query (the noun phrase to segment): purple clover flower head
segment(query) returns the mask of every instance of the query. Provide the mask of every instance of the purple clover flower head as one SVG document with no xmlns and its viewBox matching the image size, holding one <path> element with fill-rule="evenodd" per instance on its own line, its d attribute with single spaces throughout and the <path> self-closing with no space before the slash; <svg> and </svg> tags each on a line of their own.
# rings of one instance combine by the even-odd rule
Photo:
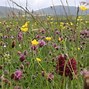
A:
<svg viewBox="0 0 89 89">
<path fill-rule="evenodd" d="M 39 40 L 39 47 L 42 47 L 46 45 L 46 42 L 43 40 Z"/>
<path fill-rule="evenodd" d="M 54 78 L 54 75 L 52 73 L 48 73 L 47 75 L 47 79 L 50 83 Z"/>
<path fill-rule="evenodd" d="M 55 48 L 56 50 L 60 50 L 58 49 L 61 47 L 57 46 Z"/>
<path fill-rule="evenodd" d="M 75 59 L 73 58 L 69 59 L 66 65 L 66 56 L 62 54 L 60 55 L 59 56 L 57 60 L 56 68 L 56 72 L 60 75 L 63 76 L 63 73 L 67 78 L 67 76 L 71 79 L 73 79 L 73 74 L 72 73 L 73 71 L 76 76 L 77 74 L 77 63 Z M 65 68 L 64 69 L 64 67 L 65 67 Z"/>
<path fill-rule="evenodd" d="M 81 71 L 81 75 L 83 75 L 84 81 L 84 89 L 89 89 L 89 70 L 85 69 Z"/>
<path fill-rule="evenodd" d="M 4 35 L 3 38 L 6 39 L 9 37 L 6 35 Z"/>
<path fill-rule="evenodd" d="M 15 86 L 14 89 L 23 89 L 19 86 Z"/>
<path fill-rule="evenodd" d="M 56 32 L 54 33 L 59 35 L 61 33 L 58 31 L 54 31 Z"/>
<path fill-rule="evenodd" d="M 36 37 L 38 40 L 41 36 L 40 35 L 36 35 Z"/>
<path fill-rule="evenodd" d="M 25 55 L 24 54 L 20 54 L 20 60 L 22 63 L 25 59 Z"/>
<path fill-rule="evenodd" d="M 11 79 L 18 80 L 20 80 L 22 77 L 23 72 L 21 70 L 17 70 L 11 75 Z"/>
<path fill-rule="evenodd" d="M 53 46 L 54 48 L 58 46 L 54 43 Z"/>
<path fill-rule="evenodd" d="M 46 36 L 41 36 L 41 39 L 44 39 L 45 37 Z"/>
<path fill-rule="evenodd" d="M 81 35 L 85 37 L 89 37 L 89 31 L 87 30 L 83 30 L 80 32 L 80 36 Z"/>
<path fill-rule="evenodd" d="M 79 73 L 84 76 L 85 75 L 89 75 L 89 71 L 86 69 L 83 70 Z"/>
<path fill-rule="evenodd" d="M 45 29 L 41 29 L 40 31 L 43 35 L 44 34 L 46 33 Z"/>
<path fill-rule="evenodd" d="M 20 80 L 22 78 L 22 74 L 23 74 L 21 70 L 16 70 L 14 74 L 14 79 L 16 80 Z"/>
<path fill-rule="evenodd" d="M 24 33 L 20 32 L 18 34 L 18 41 L 21 41 L 23 38 L 23 34 Z"/>
<path fill-rule="evenodd" d="M 31 49 L 35 51 L 37 48 L 37 46 L 33 46 L 35 45 L 31 46 Z"/>
<path fill-rule="evenodd" d="M 57 51 L 60 47 L 58 46 L 56 46 L 58 45 L 54 43 L 53 46 Z"/>
</svg>

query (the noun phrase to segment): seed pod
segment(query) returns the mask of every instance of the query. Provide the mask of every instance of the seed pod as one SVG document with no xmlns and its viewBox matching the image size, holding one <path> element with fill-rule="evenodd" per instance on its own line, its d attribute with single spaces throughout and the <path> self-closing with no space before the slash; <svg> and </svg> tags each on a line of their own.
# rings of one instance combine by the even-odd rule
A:
<svg viewBox="0 0 89 89">
<path fill-rule="evenodd" d="M 15 39 L 12 43 L 12 48 L 14 48 L 16 44 L 16 43 Z"/>
</svg>

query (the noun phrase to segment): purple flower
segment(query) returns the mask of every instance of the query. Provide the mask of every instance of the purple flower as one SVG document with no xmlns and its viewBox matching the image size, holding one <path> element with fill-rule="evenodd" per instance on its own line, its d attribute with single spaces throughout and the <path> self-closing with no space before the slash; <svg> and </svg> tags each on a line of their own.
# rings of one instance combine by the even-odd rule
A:
<svg viewBox="0 0 89 89">
<path fill-rule="evenodd" d="M 18 34 L 18 41 L 21 41 L 23 38 L 23 34 L 24 33 L 20 32 Z"/>
<path fill-rule="evenodd" d="M 3 38 L 6 39 L 9 37 L 6 35 L 4 35 Z"/>
<path fill-rule="evenodd" d="M 22 74 L 23 74 L 21 70 L 17 70 L 14 72 L 15 73 L 11 75 L 11 78 L 15 80 L 20 80 L 22 78 Z"/>
<path fill-rule="evenodd" d="M 39 40 L 39 47 L 42 47 L 46 45 L 46 42 L 43 40 Z"/>
<path fill-rule="evenodd" d="M 42 37 L 40 35 L 36 35 L 36 38 L 40 39 L 38 38 Z"/>
<path fill-rule="evenodd" d="M 19 59 L 22 63 L 25 59 L 25 55 L 24 54 L 20 54 L 20 59 Z"/>
<path fill-rule="evenodd" d="M 58 59 L 57 60 L 56 68 L 56 72 L 62 76 L 63 76 L 64 73 L 65 76 L 69 76 L 70 79 L 73 79 L 73 74 L 72 74 L 73 72 L 75 76 L 77 73 L 77 63 L 75 59 L 73 58 L 69 59 L 66 63 L 67 57 L 68 56 L 63 55 L 59 55 Z"/>
<path fill-rule="evenodd" d="M 81 71 L 82 76 L 83 74 L 84 82 L 84 89 L 89 89 L 89 70 L 83 69 L 85 70 Z"/>
<path fill-rule="evenodd" d="M 53 47 L 55 48 L 57 46 L 54 42 Z"/>
<path fill-rule="evenodd" d="M 35 51 L 36 49 L 37 51 L 37 46 L 33 46 L 35 45 L 31 46 L 31 49 Z"/>
<path fill-rule="evenodd" d="M 43 34 L 45 34 L 47 32 L 43 29 L 42 29 L 39 31 Z"/>
<path fill-rule="evenodd" d="M 27 61 L 26 64 L 27 68 L 28 66 L 29 68 L 30 62 Z"/>
<path fill-rule="evenodd" d="M 19 86 L 15 86 L 14 89 L 23 89 Z"/>
<path fill-rule="evenodd" d="M 53 44 L 53 46 L 57 51 L 60 47 L 55 44 Z"/>
<path fill-rule="evenodd" d="M 48 73 L 47 75 L 47 79 L 50 83 L 54 78 L 54 75 L 52 73 Z"/>
<path fill-rule="evenodd" d="M 79 73 L 84 76 L 87 75 L 89 76 L 89 71 L 86 69 L 83 70 Z"/>
<path fill-rule="evenodd" d="M 61 33 L 58 31 L 54 31 L 56 32 L 54 33 L 59 35 Z"/>
<path fill-rule="evenodd" d="M 89 31 L 87 30 L 82 30 L 80 33 L 80 35 L 85 37 L 89 37 Z"/>
<path fill-rule="evenodd" d="M 22 71 L 21 70 L 17 70 L 17 72 L 16 70 L 14 74 L 15 80 L 20 80 L 22 77 Z"/>
</svg>

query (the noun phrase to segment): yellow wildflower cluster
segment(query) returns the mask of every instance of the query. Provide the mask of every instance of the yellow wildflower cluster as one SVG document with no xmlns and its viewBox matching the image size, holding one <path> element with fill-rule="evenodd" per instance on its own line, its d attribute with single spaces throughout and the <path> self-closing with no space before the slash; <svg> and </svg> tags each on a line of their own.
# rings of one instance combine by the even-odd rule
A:
<svg viewBox="0 0 89 89">
<path fill-rule="evenodd" d="M 79 15 L 77 21 L 83 21 L 82 17 L 80 16 Z"/>
<path fill-rule="evenodd" d="M 82 5 L 78 8 L 80 8 L 80 10 L 85 11 L 89 9 L 84 5 Z"/>
<path fill-rule="evenodd" d="M 35 46 L 39 44 L 39 42 L 35 39 L 31 42 L 33 46 Z"/>
<path fill-rule="evenodd" d="M 61 30 L 65 29 L 64 23 L 62 22 L 60 22 L 60 29 L 63 29 Z"/>
<path fill-rule="evenodd" d="M 28 21 L 21 27 L 21 31 L 26 32 L 28 31 L 28 27 L 29 21 Z"/>
<path fill-rule="evenodd" d="M 44 38 L 48 41 L 53 40 L 51 39 L 53 38 L 49 37 Z"/>
</svg>

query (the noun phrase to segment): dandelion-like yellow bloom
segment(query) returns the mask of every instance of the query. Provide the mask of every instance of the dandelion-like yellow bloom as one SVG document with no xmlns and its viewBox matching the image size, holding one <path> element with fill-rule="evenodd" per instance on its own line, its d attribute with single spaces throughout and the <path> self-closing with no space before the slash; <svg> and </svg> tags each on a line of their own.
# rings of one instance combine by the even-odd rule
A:
<svg viewBox="0 0 89 89">
<path fill-rule="evenodd" d="M 41 62 L 42 59 L 38 58 L 35 59 L 39 62 Z"/>
<path fill-rule="evenodd" d="M 53 40 L 51 39 L 53 38 L 49 37 L 44 38 L 48 41 Z"/>
<path fill-rule="evenodd" d="M 78 8 L 80 8 L 80 10 L 85 11 L 89 9 L 86 7 L 87 6 L 82 5 Z"/>
<path fill-rule="evenodd" d="M 28 21 L 21 27 L 21 31 L 26 32 L 28 31 L 28 26 L 29 22 Z"/>
<path fill-rule="evenodd" d="M 39 44 L 39 42 L 38 41 L 34 39 L 31 43 L 33 43 L 31 44 L 35 46 Z"/>
</svg>

